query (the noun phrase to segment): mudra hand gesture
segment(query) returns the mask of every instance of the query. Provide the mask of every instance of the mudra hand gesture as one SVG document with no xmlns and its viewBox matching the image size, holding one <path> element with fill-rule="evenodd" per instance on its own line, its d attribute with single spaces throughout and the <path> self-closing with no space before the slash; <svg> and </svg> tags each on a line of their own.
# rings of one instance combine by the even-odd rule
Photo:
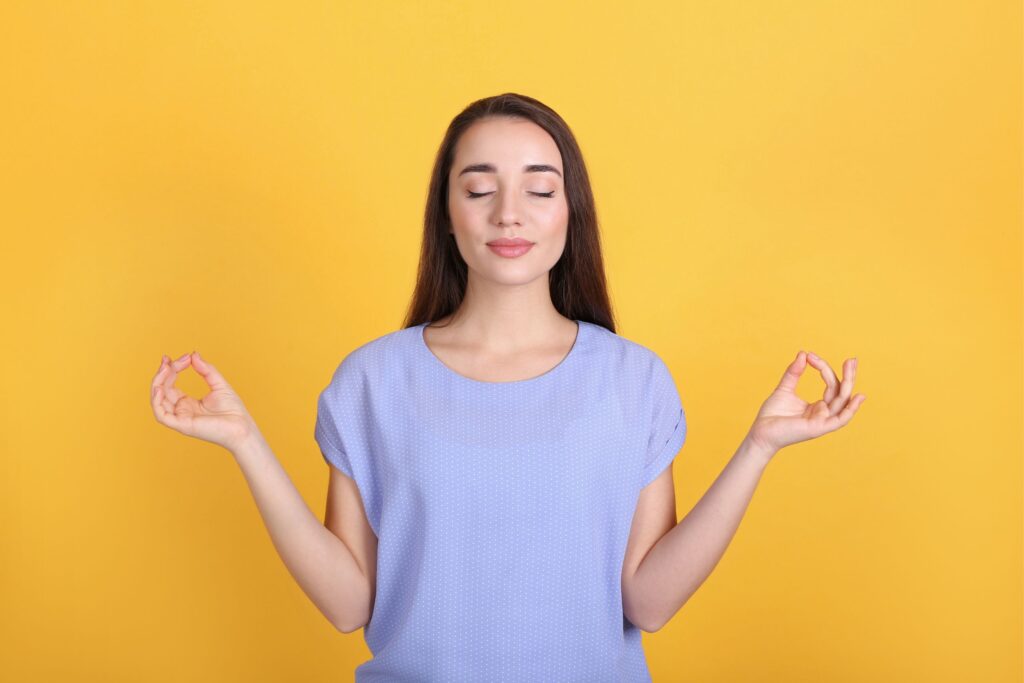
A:
<svg viewBox="0 0 1024 683">
<path fill-rule="evenodd" d="M 839 381 L 829 364 L 812 353 L 801 351 L 786 370 L 779 384 L 762 406 L 748 434 L 749 440 L 771 454 L 788 445 L 815 438 L 843 427 L 850 421 L 865 399 L 864 394 L 856 394 L 851 398 L 856 372 L 856 359 L 847 359 L 844 364 L 844 377 Z M 826 385 L 822 400 L 809 404 L 798 396 L 795 391 L 799 380 L 808 363 L 819 371 Z"/>
<path fill-rule="evenodd" d="M 214 366 L 202 359 L 197 351 L 172 361 L 166 355 L 162 357 L 160 368 L 152 380 L 151 397 L 152 408 L 157 421 L 183 434 L 220 445 L 232 450 L 255 430 L 255 425 L 240 398 Z M 210 387 L 210 392 L 199 400 L 189 396 L 174 386 L 178 373 L 191 365 Z"/>
</svg>

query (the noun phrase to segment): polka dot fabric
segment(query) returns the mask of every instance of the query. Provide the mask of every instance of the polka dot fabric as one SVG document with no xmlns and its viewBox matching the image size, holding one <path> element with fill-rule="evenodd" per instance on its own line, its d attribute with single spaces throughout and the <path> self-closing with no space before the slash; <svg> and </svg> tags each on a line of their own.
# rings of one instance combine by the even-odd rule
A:
<svg viewBox="0 0 1024 683">
<path fill-rule="evenodd" d="M 578 338 L 560 364 L 538 377 L 512 382 L 483 382 L 466 377 L 447 367 L 425 344 L 422 324 L 387 334 L 352 350 L 340 363 L 318 401 L 315 437 L 326 461 L 356 481 L 370 524 L 378 538 L 377 581 L 374 610 L 363 636 L 374 657 L 356 668 L 356 683 L 383 681 L 508 682 L 535 681 L 651 681 L 638 629 L 622 614 L 621 569 L 639 491 L 668 467 L 686 439 L 686 420 L 670 370 L 654 352 L 595 324 L 578 320 Z"/>
</svg>

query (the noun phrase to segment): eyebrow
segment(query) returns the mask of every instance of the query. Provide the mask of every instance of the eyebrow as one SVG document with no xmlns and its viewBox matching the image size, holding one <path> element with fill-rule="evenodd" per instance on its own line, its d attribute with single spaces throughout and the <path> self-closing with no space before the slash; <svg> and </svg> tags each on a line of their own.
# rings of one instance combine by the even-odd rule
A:
<svg viewBox="0 0 1024 683">
<path fill-rule="evenodd" d="M 459 172 L 458 176 L 468 173 L 478 172 L 485 173 L 496 173 L 497 169 L 493 164 L 487 163 L 480 163 L 467 166 Z M 547 164 L 531 164 L 523 167 L 523 173 L 552 172 L 556 174 L 560 177 L 562 175 L 557 168 Z"/>
</svg>

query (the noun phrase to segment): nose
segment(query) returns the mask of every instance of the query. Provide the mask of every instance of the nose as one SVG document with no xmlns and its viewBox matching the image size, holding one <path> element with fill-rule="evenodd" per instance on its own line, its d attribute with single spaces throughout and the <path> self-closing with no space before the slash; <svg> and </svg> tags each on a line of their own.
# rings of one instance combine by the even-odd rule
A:
<svg viewBox="0 0 1024 683">
<path fill-rule="evenodd" d="M 495 222 L 500 226 L 505 226 L 515 224 L 519 224 L 519 217 L 520 213 L 515 192 L 510 192 L 506 193 L 498 192 L 498 200 L 495 204 L 494 214 Z"/>
</svg>

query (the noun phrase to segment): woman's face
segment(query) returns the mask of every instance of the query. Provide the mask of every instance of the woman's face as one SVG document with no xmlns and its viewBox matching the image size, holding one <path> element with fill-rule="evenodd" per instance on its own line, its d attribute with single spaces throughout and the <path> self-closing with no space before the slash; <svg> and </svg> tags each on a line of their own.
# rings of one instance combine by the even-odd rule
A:
<svg viewBox="0 0 1024 683">
<path fill-rule="evenodd" d="M 457 143 L 452 168 L 449 175 L 448 207 L 457 246 L 470 271 L 478 276 L 505 284 L 524 284 L 546 274 L 561 257 L 566 242 L 568 219 L 568 204 L 565 196 L 561 155 L 553 139 L 543 128 L 528 120 L 497 117 L 478 121 L 465 131 Z M 487 243 L 502 239 L 526 239 L 532 245 L 523 255 L 511 256 L 514 252 L 492 248 Z"/>
</svg>

